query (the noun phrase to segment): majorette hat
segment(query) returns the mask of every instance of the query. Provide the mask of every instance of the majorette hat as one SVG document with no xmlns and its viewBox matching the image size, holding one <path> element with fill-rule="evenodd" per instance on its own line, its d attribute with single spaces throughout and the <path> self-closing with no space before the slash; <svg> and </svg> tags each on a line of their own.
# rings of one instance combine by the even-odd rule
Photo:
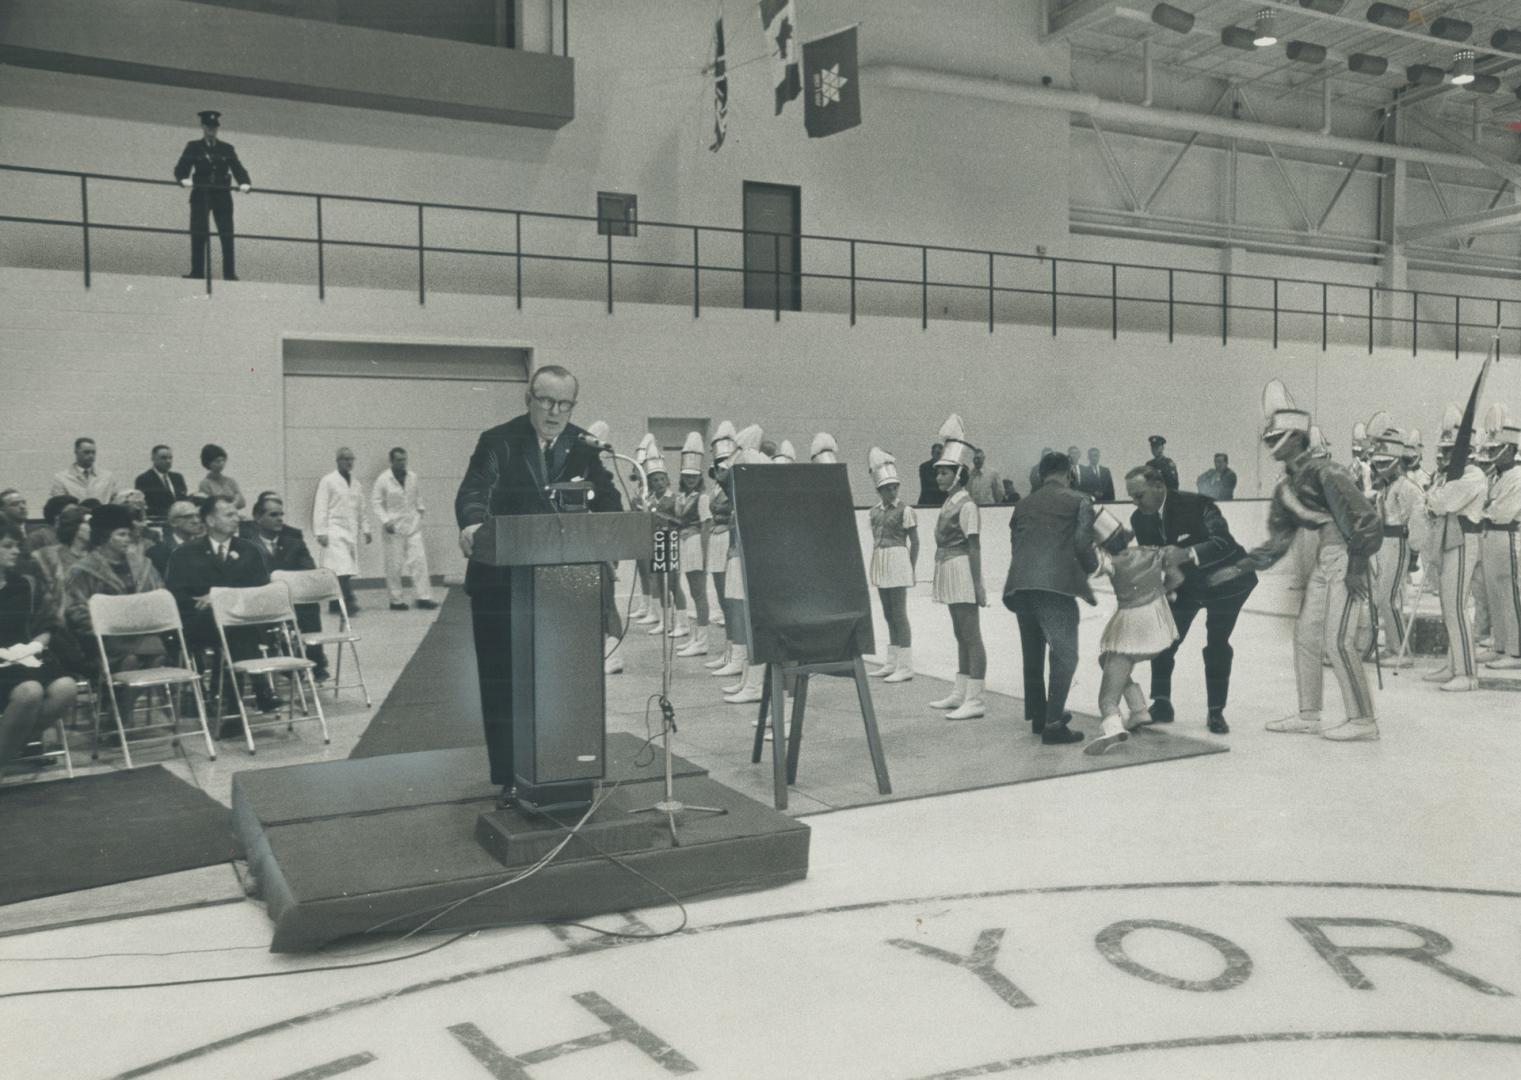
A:
<svg viewBox="0 0 1521 1080">
<path fill-rule="evenodd" d="M 1096 513 L 1094 519 L 1095 538 L 1100 545 L 1105 543 L 1124 527 L 1121 521 L 1106 508 L 1100 508 Z"/>
<path fill-rule="evenodd" d="M 680 463 L 680 470 L 681 474 L 701 475 L 704 470 L 703 466 L 705 457 L 703 442 L 700 433 L 693 431 L 687 435 L 681 452 Z"/>
<path fill-rule="evenodd" d="M 733 423 L 728 420 L 723 420 L 719 424 L 711 441 L 710 447 L 715 464 L 721 463 L 735 452 L 737 448 L 735 441 L 735 429 Z"/>
<path fill-rule="evenodd" d="M 641 446 L 645 453 L 643 462 L 646 474 L 652 476 L 656 474 L 668 475 L 667 466 L 657 440 L 651 433 L 647 433 Z"/>
<path fill-rule="evenodd" d="M 1398 430 L 1391 417 L 1387 411 L 1379 410 L 1366 422 L 1366 434 L 1369 439 L 1377 439 L 1392 431 Z"/>
<path fill-rule="evenodd" d="M 1369 432 L 1367 424 L 1361 420 L 1354 423 L 1351 443 L 1352 451 L 1355 456 L 1366 449 L 1369 441 Z"/>
<path fill-rule="evenodd" d="M 740 431 L 733 437 L 737 450 L 758 450 L 764 435 L 763 429 L 759 425 L 751 424 Z M 771 458 L 767 457 L 768 463 Z"/>
<path fill-rule="evenodd" d="M 1404 440 L 1407 449 L 1406 458 L 1417 461 L 1423 456 L 1424 448 L 1423 436 L 1419 428 L 1412 428 Z"/>
<path fill-rule="evenodd" d="M 965 438 L 964 425 L 959 415 L 953 413 L 941 427 L 939 431 L 939 439 L 944 444 L 940 458 L 934 463 L 936 467 L 945 466 L 972 468 L 975 449 Z"/>
<path fill-rule="evenodd" d="M 1276 379 L 1268 382 L 1264 388 L 1262 405 L 1266 426 L 1261 440 L 1273 448 L 1290 432 L 1298 431 L 1308 435 L 1311 429 L 1311 418 L 1309 413 L 1296 407 L 1293 399 L 1282 382 Z"/>
<path fill-rule="evenodd" d="M 777 453 L 772 460 L 773 463 L 782 464 L 787 464 L 796 463 L 796 453 L 793 444 L 788 440 L 784 439 L 781 443 Z"/>
<path fill-rule="evenodd" d="M 838 444 L 832 435 L 825 433 L 819 433 L 814 438 L 810 447 L 810 462 L 820 464 L 838 463 Z"/>
<path fill-rule="evenodd" d="M 1376 463 L 1391 464 L 1404 458 L 1408 453 L 1410 448 L 1403 435 L 1397 428 L 1388 427 L 1369 438 L 1369 447 L 1371 459 Z"/>
<path fill-rule="evenodd" d="M 1450 449 L 1455 445 L 1458 430 L 1462 422 L 1462 410 L 1456 403 L 1448 403 L 1443 412 L 1441 432 L 1438 441 L 1438 449 Z"/>
<path fill-rule="evenodd" d="M 741 448 L 736 454 L 732 464 L 741 465 L 765 465 L 774 464 L 774 460 L 758 448 Z"/>
<path fill-rule="evenodd" d="M 590 424 L 586 429 L 588 434 L 601 442 L 610 444 L 610 428 L 606 421 L 598 420 Z M 600 451 L 605 459 L 609 451 Z"/>
<path fill-rule="evenodd" d="M 1508 413 L 1505 405 L 1494 402 L 1486 412 L 1484 420 L 1484 435 L 1481 460 L 1491 463 L 1503 449 L 1504 444 L 1500 436 L 1508 424 Z"/>
<path fill-rule="evenodd" d="M 895 466 L 895 457 L 878 447 L 873 446 L 868 453 L 868 467 L 873 477 L 875 487 L 879 489 L 888 484 L 896 484 L 901 483 Z"/>
<path fill-rule="evenodd" d="M 1309 432 L 1309 451 L 1313 456 L 1329 458 L 1332 452 L 1329 440 L 1318 425 L 1311 425 Z"/>
</svg>

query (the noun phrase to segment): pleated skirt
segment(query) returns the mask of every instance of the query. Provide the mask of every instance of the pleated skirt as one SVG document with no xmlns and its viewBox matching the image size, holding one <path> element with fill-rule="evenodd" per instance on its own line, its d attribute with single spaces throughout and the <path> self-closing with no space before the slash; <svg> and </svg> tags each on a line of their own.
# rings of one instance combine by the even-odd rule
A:
<svg viewBox="0 0 1521 1080">
<path fill-rule="evenodd" d="M 869 568 L 869 582 L 873 588 L 913 587 L 914 583 L 913 570 L 910 560 L 908 548 L 904 546 L 874 547 Z"/>
<path fill-rule="evenodd" d="M 701 572 L 706 570 L 707 564 L 705 557 L 701 531 L 694 531 L 689 535 L 684 533 L 680 536 L 678 546 L 681 569 L 683 573 Z"/>
<path fill-rule="evenodd" d="M 1114 652 L 1142 658 L 1155 656 L 1169 648 L 1178 637 L 1176 626 L 1165 598 L 1160 597 L 1152 603 L 1136 607 L 1118 608 L 1103 631 L 1100 642 L 1100 652 Z"/>
<path fill-rule="evenodd" d="M 728 600 L 746 600 L 742 576 L 740 560 L 737 553 L 731 551 L 730 556 L 726 563 L 724 598 Z"/>
<path fill-rule="evenodd" d="M 937 604 L 976 603 L 975 583 L 972 576 L 969 556 L 957 555 L 942 561 L 936 561 L 932 590 L 932 598 Z"/>
<path fill-rule="evenodd" d="M 726 528 L 723 532 L 712 532 L 708 539 L 708 546 L 704 565 L 716 574 L 725 572 L 729 556 L 730 540 L 730 533 Z"/>
</svg>

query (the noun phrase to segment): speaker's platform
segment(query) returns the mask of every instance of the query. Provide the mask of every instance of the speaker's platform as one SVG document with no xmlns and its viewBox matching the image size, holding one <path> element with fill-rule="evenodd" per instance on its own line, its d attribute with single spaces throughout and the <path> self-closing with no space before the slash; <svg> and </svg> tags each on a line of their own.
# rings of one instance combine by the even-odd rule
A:
<svg viewBox="0 0 1521 1080">
<path fill-rule="evenodd" d="M 506 867 L 477 840 L 478 819 L 494 810 L 497 789 L 484 781 L 483 747 L 344 760 L 238 773 L 233 778 L 233 820 L 275 927 L 272 951 L 307 952 L 339 939 L 372 931 L 401 933 L 420 925 L 447 905 L 523 873 L 521 866 Z M 679 898 L 718 896 L 775 887 L 807 876 L 809 827 L 709 779 L 703 769 L 677 758 L 676 797 L 687 804 L 724 808 L 725 815 L 691 814 L 678 818 L 679 847 L 674 845 L 662 814 L 646 814 L 648 843 L 633 850 L 608 851 Z M 467 902 L 429 925 L 432 929 L 573 919 L 670 903 L 663 891 L 586 845 L 573 842 L 541 871 Z M 608 735 L 608 784 L 618 783 L 602 810 L 620 820 L 662 798 L 663 764 L 632 735 Z"/>
</svg>

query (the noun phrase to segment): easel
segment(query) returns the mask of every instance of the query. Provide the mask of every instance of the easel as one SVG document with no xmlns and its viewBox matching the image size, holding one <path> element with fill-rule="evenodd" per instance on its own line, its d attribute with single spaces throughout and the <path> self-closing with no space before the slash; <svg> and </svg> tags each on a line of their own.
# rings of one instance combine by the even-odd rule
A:
<svg viewBox="0 0 1521 1080">
<path fill-rule="evenodd" d="M 795 783 L 805 715 L 809 677 L 816 674 L 854 678 L 868 745 L 880 794 L 889 795 L 892 790 L 870 694 L 870 687 L 862 658 L 858 655 L 852 660 L 816 663 L 767 663 L 752 753 L 752 764 L 761 762 L 769 709 L 773 735 L 774 804 L 779 811 L 788 806 L 788 785 Z M 790 733 L 784 733 L 785 681 L 789 675 L 797 678 Z M 787 743 L 784 756 L 783 740 Z"/>
</svg>

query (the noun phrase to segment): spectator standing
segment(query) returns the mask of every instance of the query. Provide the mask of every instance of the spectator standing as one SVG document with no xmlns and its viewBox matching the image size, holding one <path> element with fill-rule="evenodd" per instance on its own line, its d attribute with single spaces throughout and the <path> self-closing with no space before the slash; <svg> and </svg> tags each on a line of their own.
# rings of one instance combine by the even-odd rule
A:
<svg viewBox="0 0 1521 1080">
<path fill-rule="evenodd" d="M 134 487 L 144 494 L 148 518 L 157 521 L 166 520 L 170 504 L 187 496 L 186 481 L 182 474 L 172 471 L 173 451 L 168 445 L 160 444 L 154 447 L 151 453 L 152 467 L 135 477 Z"/>
<path fill-rule="evenodd" d="M 271 575 L 276 570 L 300 571 L 316 569 L 316 564 L 300 529 L 285 524 L 283 499 L 273 493 L 267 492 L 260 495 L 253 507 L 253 521 L 241 523 L 238 533 L 258 548 Z M 322 629 L 320 604 L 295 604 L 296 623 L 302 633 L 320 633 Z M 329 674 L 325 649 L 320 645 L 306 647 L 307 656 L 316 664 L 313 677 L 318 681 L 327 681 Z"/>
<path fill-rule="evenodd" d="M 74 444 L 74 465 L 54 475 L 49 496 L 70 495 L 82 502 L 92 498 L 102 505 L 111 502 L 117 493 L 117 486 L 111 472 L 96 469 L 97 449 L 95 441 L 88 437 L 78 437 Z"/>
<path fill-rule="evenodd" d="M 1165 454 L 1166 440 L 1163 435 L 1151 435 L 1148 441 L 1153 455 L 1148 464 L 1158 469 L 1163 477 L 1167 488 L 1172 491 L 1178 491 L 1180 487 L 1179 476 L 1175 462 Z"/>
<path fill-rule="evenodd" d="M 943 443 L 932 443 L 929 459 L 917 466 L 921 491 L 916 506 L 943 506 L 948 494 L 939 487 L 935 471 L 936 462 L 942 457 Z"/>
<path fill-rule="evenodd" d="M 169 557 L 179 546 L 204 534 L 204 529 L 196 506 L 188 500 L 174 502 L 168 509 L 167 526 L 160 541 L 147 549 L 146 556 L 161 576 L 166 575 Z"/>
<path fill-rule="evenodd" d="M 981 506 L 998 504 L 1002 501 L 1003 481 L 996 471 L 985 468 L 985 452 L 979 448 L 973 452 L 973 466 L 966 484 L 967 492 L 975 504 Z"/>
<path fill-rule="evenodd" d="M 416 606 L 425 610 L 437 607 L 432 588 L 422 532 L 422 519 L 426 509 L 422 501 L 418 475 L 408 470 L 408 454 L 404 447 L 394 447 L 389 454 L 390 468 L 379 475 L 372 486 L 370 511 L 381 527 L 390 610 L 407 610 L 403 590 L 403 577 L 410 576 Z"/>
<path fill-rule="evenodd" d="M 202 125 L 202 137 L 187 143 L 172 173 L 183 187 L 191 189 L 189 200 L 190 208 L 191 268 L 185 278 L 205 277 L 210 234 L 210 218 L 214 217 L 221 246 L 224 280 L 238 281 L 235 266 L 232 182 L 235 178 L 239 189 L 245 194 L 251 189 L 251 179 L 232 146 L 219 138 L 221 112 L 206 109 L 198 114 Z"/>
<path fill-rule="evenodd" d="M 1109 468 L 1100 464 L 1100 452 L 1095 446 L 1088 449 L 1088 464 L 1079 466 L 1077 485 L 1078 490 L 1099 502 L 1115 502 L 1115 490 L 1111 472 Z"/>
<path fill-rule="evenodd" d="M 201 451 L 200 458 L 203 468 L 207 468 L 207 473 L 198 486 L 198 493 L 207 497 L 225 497 L 232 501 L 235 509 L 240 511 L 246 507 L 246 501 L 236 480 L 224 474 L 228 456 L 227 451 L 216 444 L 206 444 Z"/>
<path fill-rule="evenodd" d="M 28 518 L 28 507 L 25 498 L 17 489 L 9 488 L 0 492 L 0 518 L 24 532 Z"/>
<path fill-rule="evenodd" d="M 366 511 L 366 501 L 361 484 L 353 475 L 355 454 L 349 447 L 340 447 L 336 455 L 336 468 L 319 481 L 312 519 L 313 532 L 320 546 L 319 565 L 332 570 L 338 578 L 349 613 L 358 613 L 359 607 L 353 593 L 351 582 L 358 569 L 359 542 L 372 543 L 373 537 Z M 335 601 L 329 609 L 336 614 L 337 606 Z"/>
<path fill-rule="evenodd" d="M 1215 453 L 1213 467 L 1199 475 L 1196 484 L 1197 493 L 1219 501 L 1233 500 L 1238 476 L 1229 466 L 1227 453 Z"/>
<path fill-rule="evenodd" d="M 1096 603 L 1087 578 L 1099 566 L 1094 547 L 1094 508 L 1091 500 L 1072 489 L 1071 461 L 1065 454 L 1047 453 L 1040 463 L 1041 486 L 1017 505 L 1011 518 L 1011 563 L 1003 594 L 1004 604 L 1018 619 L 1023 657 L 1025 715 L 1045 744 L 1082 742 L 1083 734 L 1070 729 L 1066 702 L 1078 661 L 1078 597 L 1090 605 Z M 1049 684 L 1045 677 L 1047 648 L 1051 656 Z"/>
<path fill-rule="evenodd" d="M 48 645 L 58 624 L 56 611 L 34 579 L 17 571 L 24 541 L 19 530 L 10 522 L 0 522 L 0 765 L 20 755 L 27 743 L 73 708 L 76 685 L 53 658 Z"/>
</svg>

